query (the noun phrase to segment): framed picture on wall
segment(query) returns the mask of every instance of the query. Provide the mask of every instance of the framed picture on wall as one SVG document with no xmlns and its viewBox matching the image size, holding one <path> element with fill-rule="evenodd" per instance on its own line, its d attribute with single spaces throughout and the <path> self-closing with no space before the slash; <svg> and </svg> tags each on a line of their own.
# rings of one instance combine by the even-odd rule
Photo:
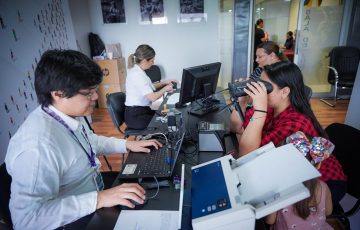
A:
<svg viewBox="0 0 360 230">
<path fill-rule="evenodd" d="M 207 14 L 205 13 L 204 12 L 204 0 L 179 0 L 180 6 L 180 14 L 178 17 L 178 23 L 197 22 L 206 22 L 207 18 Z"/>
<path fill-rule="evenodd" d="M 104 24 L 111 23 L 126 23 L 125 13 L 124 4 L 124 0 L 101 0 L 101 4 L 103 19 Z"/>
<path fill-rule="evenodd" d="M 140 8 L 140 24 L 166 24 L 167 22 L 167 17 L 165 16 L 163 0 L 139 0 Z"/>
</svg>

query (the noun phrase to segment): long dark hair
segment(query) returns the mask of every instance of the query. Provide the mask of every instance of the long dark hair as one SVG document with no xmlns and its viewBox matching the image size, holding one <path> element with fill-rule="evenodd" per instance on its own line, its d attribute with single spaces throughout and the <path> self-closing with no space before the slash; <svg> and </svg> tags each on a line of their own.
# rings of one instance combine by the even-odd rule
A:
<svg viewBox="0 0 360 230">
<path fill-rule="evenodd" d="M 270 65 L 264 66 L 264 70 L 267 74 L 271 81 L 277 85 L 281 89 L 285 87 L 289 87 L 290 91 L 289 98 L 290 96 L 290 101 L 295 110 L 300 113 L 305 115 L 310 118 L 314 127 L 320 136 L 327 138 L 327 136 L 325 132 L 316 118 L 312 110 L 308 99 L 305 93 L 305 89 L 304 85 L 303 76 L 298 66 L 291 62 L 287 61 L 282 61 Z"/>
<path fill-rule="evenodd" d="M 293 206 L 297 215 L 303 219 L 306 220 L 306 219 L 310 214 L 310 202 L 314 200 L 316 196 L 316 195 L 315 191 L 318 183 L 319 183 L 319 179 L 317 178 L 316 178 L 303 182 L 304 186 L 308 188 L 310 193 L 310 195 L 309 197 L 294 204 L 294 206 Z"/>
</svg>

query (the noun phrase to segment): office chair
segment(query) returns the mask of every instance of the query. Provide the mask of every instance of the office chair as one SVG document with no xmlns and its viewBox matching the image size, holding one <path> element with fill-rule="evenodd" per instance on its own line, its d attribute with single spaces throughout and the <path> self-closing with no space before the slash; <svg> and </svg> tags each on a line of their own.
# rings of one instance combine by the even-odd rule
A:
<svg viewBox="0 0 360 230">
<path fill-rule="evenodd" d="M 124 134 L 126 138 L 127 137 L 131 135 L 136 135 L 141 134 L 142 130 L 130 129 L 126 128 L 124 132 L 121 128 L 122 124 L 125 123 L 125 106 L 126 94 L 123 92 L 114 92 L 116 93 L 111 93 L 107 95 L 107 109 L 115 126 L 121 134 Z"/>
<path fill-rule="evenodd" d="M 334 86 L 334 93 L 333 97 L 329 98 L 325 98 L 319 99 L 324 103 L 332 107 L 335 107 L 338 97 L 338 90 L 342 88 L 351 88 L 353 87 L 360 59 L 360 50 L 356 47 L 344 46 L 340 46 L 332 49 L 329 54 L 330 60 L 328 78 L 329 83 Z M 331 99 L 333 103 L 329 102 Z"/>
<path fill-rule="evenodd" d="M 304 89 L 305 93 L 307 96 L 308 100 L 310 100 L 312 96 L 312 90 L 309 86 L 305 85 L 304 84 Z"/>
<path fill-rule="evenodd" d="M 106 96 L 107 98 L 107 102 L 106 100 L 108 113 L 110 114 L 112 121 L 115 126 L 121 134 L 124 134 L 125 138 L 132 135 L 137 135 L 141 134 L 141 130 L 130 129 L 126 128 L 124 132 L 121 128 L 121 127 L 125 122 L 125 106 L 126 94 L 123 92 L 114 92 L 116 93 L 111 93 Z M 122 165 L 124 162 L 124 154 L 122 154 Z"/>
<path fill-rule="evenodd" d="M 0 167 L 0 181 L 1 185 L 0 194 L 0 229 L 2 229 L 1 226 L 5 224 L 4 228 L 7 229 L 12 229 L 12 222 L 9 207 L 10 196 L 11 190 L 10 191 L 12 178 L 7 172 L 5 163 L 2 163 Z"/>
<path fill-rule="evenodd" d="M 156 65 L 152 65 L 150 68 L 145 70 L 145 72 L 149 77 L 153 83 L 160 82 L 161 78 L 161 72 L 159 66 Z"/>
<path fill-rule="evenodd" d="M 339 220 L 346 229 L 350 229 L 350 222 L 348 218 L 358 212 L 360 208 L 360 182 L 359 184 L 360 176 L 360 169 L 359 165 L 360 159 L 360 154 L 358 154 L 358 143 L 360 139 L 360 130 L 357 129 L 345 124 L 334 123 L 325 128 L 325 130 L 329 137 L 329 140 L 335 144 L 335 148 L 333 154 L 339 161 L 344 171 L 348 178 L 347 181 L 347 193 L 354 197 L 356 201 L 354 205 L 350 210 L 345 212 L 339 203 L 338 204 L 334 204 L 333 213 L 330 217 Z"/>
</svg>

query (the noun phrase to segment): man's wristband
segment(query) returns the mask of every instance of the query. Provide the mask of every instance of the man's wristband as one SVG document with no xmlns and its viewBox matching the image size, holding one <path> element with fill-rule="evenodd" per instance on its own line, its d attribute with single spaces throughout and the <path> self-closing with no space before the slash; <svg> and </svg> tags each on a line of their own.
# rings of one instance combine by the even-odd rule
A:
<svg viewBox="0 0 360 230">
<path fill-rule="evenodd" d="M 254 109 L 254 111 L 265 113 L 267 114 L 267 111 L 263 110 Z"/>
</svg>

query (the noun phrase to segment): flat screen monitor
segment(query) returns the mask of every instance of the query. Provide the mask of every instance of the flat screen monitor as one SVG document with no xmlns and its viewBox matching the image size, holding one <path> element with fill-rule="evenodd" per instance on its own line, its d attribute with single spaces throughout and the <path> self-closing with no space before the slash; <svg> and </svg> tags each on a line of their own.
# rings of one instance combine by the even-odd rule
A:
<svg viewBox="0 0 360 230">
<path fill-rule="evenodd" d="M 194 101 L 201 98 L 206 99 L 216 92 L 218 78 L 221 66 L 220 62 L 213 63 L 197 66 L 192 67 L 183 69 L 182 79 L 179 100 L 179 105 L 182 106 L 187 103 Z M 202 110 L 208 109 L 206 104 Z"/>
</svg>

